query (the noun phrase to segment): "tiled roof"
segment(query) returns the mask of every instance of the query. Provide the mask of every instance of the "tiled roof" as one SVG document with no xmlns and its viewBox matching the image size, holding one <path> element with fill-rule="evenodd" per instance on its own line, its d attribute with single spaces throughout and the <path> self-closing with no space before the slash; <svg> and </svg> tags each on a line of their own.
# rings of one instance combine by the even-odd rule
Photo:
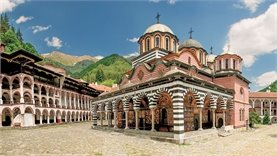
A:
<svg viewBox="0 0 277 156">
<path fill-rule="evenodd" d="M 102 85 L 90 84 L 89 83 L 89 87 L 91 87 L 97 90 L 105 92 L 109 92 L 113 89 L 110 87 Z"/>
<path fill-rule="evenodd" d="M 249 98 L 277 98 L 277 92 L 250 92 L 249 94 Z"/>
</svg>

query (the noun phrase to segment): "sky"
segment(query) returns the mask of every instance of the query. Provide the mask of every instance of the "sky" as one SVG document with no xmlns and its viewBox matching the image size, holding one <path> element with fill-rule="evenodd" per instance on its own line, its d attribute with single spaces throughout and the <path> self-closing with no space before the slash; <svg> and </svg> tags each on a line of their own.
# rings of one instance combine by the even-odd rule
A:
<svg viewBox="0 0 277 156">
<path fill-rule="evenodd" d="M 48 53 L 52 51 L 61 51 L 65 53 L 78 56 L 83 55 L 91 55 L 100 58 L 116 53 L 125 56 L 138 55 L 138 47 L 137 40 L 149 26 L 156 23 L 155 17 L 158 13 L 161 15 L 160 22 L 170 27 L 174 33 L 179 39 L 179 44 L 190 37 L 188 33 L 191 27 L 193 31 L 192 37 L 203 45 L 207 52 L 210 52 L 210 47 L 213 46 L 213 54 L 219 55 L 226 49 L 226 45 L 229 43 L 231 51 L 241 56 L 244 60 L 243 73 L 244 77 L 251 81 L 250 88 L 252 91 L 256 91 L 266 86 L 277 79 L 277 0 L 164 0 L 136 0 L 122 1 L 116 0 L 112 1 L 104 0 L 100 1 L 88 0 L 0 0 L 0 13 L 7 13 L 14 27 L 21 29 L 25 41 L 33 44 L 40 53 Z"/>
</svg>

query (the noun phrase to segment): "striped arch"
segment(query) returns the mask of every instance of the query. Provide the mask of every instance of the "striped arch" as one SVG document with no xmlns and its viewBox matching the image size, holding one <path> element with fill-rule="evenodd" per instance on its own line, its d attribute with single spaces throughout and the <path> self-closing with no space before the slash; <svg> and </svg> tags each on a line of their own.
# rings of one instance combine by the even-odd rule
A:
<svg viewBox="0 0 277 156">
<path fill-rule="evenodd" d="M 212 109 L 216 109 L 216 103 L 211 93 L 207 93 L 207 95 L 206 93 L 203 101 L 205 106 L 205 98 L 209 98 L 209 108 Z"/>
<path fill-rule="evenodd" d="M 112 112 L 113 108 L 112 102 L 111 101 L 107 101 L 109 102 L 106 102 L 107 107 L 107 111 L 110 112 Z"/>
<path fill-rule="evenodd" d="M 192 92 L 194 97 L 196 101 L 197 107 L 203 107 L 203 99 L 201 99 L 199 94 L 197 90 L 193 88 L 187 88 L 184 92 L 183 96 L 183 100 L 188 92 Z"/>
<path fill-rule="evenodd" d="M 161 88 L 157 90 L 156 91 L 153 96 L 154 97 L 150 98 L 149 102 L 149 106 L 152 107 L 156 107 L 157 106 L 157 102 L 159 98 L 161 93 L 165 92 L 169 94 L 172 100 L 173 98 L 173 94 L 170 90 L 169 92 L 169 89 L 165 88 Z"/>
<path fill-rule="evenodd" d="M 104 101 L 102 104 L 99 105 L 101 105 L 100 110 L 100 111 L 104 112 L 105 111 L 105 107 L 106 105 Z"/>
<path fill-rule="evenodd" d="M 93 106 L 93 113 L 96 114 L 98 109 L 98 103 L 95 103 Z"/>
<path fill-rule="evenodd" d="M 226 109 L 226 106 L 224 100 L 222 96 L 219 96 L 216 101 L 217 107 L 217 109 Z"/>
<path fill-rule="evenodd" d="M 231 109 L 231 111 L 234 107 L 234 103 L 233 105 L 234 100 L 232 98 L 228 98 L 226 104 L 227 109 Z"/>
<path fill-rule="evenodd" d="M 124 99 L 118 98 L 112 101 L 113 110 L 115 111 L 118 111 L 118 106 L 119 102 L 123 100 Z"/>
<path fill-rule="evenodd" d="M 143 97 L 147 96 L 145 92 L 142 92 L 138 94 L 136 99 L 133 101 L 135 101 L 134 104 L 134 109 L 139 109 L 140 108 L 140 104 L 142 100 Z M 149 103 L 152 103 L 150 101 L 149 99 Z"/>
</svg>

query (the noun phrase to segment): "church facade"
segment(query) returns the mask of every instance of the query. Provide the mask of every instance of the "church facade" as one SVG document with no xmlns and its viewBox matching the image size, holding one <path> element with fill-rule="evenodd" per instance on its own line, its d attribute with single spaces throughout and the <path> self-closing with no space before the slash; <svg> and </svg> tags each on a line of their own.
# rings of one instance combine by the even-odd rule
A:
<svg viewBox="0 0 277 156">
<path fill-rule="evenodd" d="M 10 54 L 5 53 L 5 44 L 0 43 L 1 65 L 0 72 L 0 127 L 10 126 L 13 127 L 23 127 L 47 124 L 67 122 L 87 121 L 92 120 L 91 107 L 91 100 L 100 94 L 100 92 L 89 86 L 89 84 L 80 80 L 74 79 L 65 75 L 65 71 L 61 69 L 57 69 L 50 66 L 43 66 L 37 63 L 43 59 L 26 51 L 20 50 Z"/>
<path fill-rule="evenodd" d="M 173 139 L 180 143 L 184 143 L 184 137 L 187 132 L 231 126 L 235 128 L 245 127 L 247 123 L 249 106 L 248 99 L 248 86 L 250 82 L 242 76 L 242 58 L 238 55 L 229 51 L 225 51 L 218 55 L 208 54 L 205 48 L 197 41 L 193 39 L 191 33 L 189 39 L 181 42 L 169 27 L 158 22 L 156 24 L 150 25 L 138 40 L 140 55 L 132 60 L 132 69 L 123 75 L 117 90 L 110 92 L 101 94 L 97 97 L 92 99 L 93 123 L 93 127 L 105 126 L 124 129 L 131 129 L 143 131 L 162 132 L 172 133 Z M 103 120 L 107 120 L 107 125 L 103 125 Z M 101 125 L 97 124 L 97 120 L 101 120 Z M 243 117 L 239 119 L 239 112 Z"/>
</svg>

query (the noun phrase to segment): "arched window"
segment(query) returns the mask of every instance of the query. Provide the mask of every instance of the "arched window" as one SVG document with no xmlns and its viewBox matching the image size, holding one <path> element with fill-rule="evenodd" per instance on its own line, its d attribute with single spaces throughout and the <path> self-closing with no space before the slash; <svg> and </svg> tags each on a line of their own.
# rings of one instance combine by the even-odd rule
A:
<svg viewBox="0 0 277 156">
<path fill-rule="evenodd" d="M 188 57 L 188 64 L 191 65 L 191 57 Z"/>
<path fill-rule="evenodd" d="M 160 38 L 161 37 L 157 36 L 155 38 L 155 47 L 160 47 Z"/>
<path fill-rule="evenodd" d="M 227 58 L 225 61 L 225 69 L 226 69 L 230 68 L 228 67 L 229 61 Z"/>
<path fill-rule="evenodd" d="M 143 50 L 143 43 L 141 43 L 140 46 L 140 51 L 142 54 Z"/>
<path fill-rule="evenodd" d="M 220 59 L 219 62 L 219 70 L 221 70 L 222 63 Z"/>
<path fill-rule="evenodd" d="M 150 39 L 148 38 L 146 39 L 145 50 L 148 51 L 150 50 Z"/>
<path fill-rule="evenodd" d="M 233 60 L 233 69 L 237 68 L 236 67 L 236 60 Z"/>
<path fill-rule="evenodd" d="M 170 44 L 169 46 L 170 42 L 170 41 L 168 37 L 167 36 L 165 41 L 166 49 L 167 50 L 171 49 L 170 48 Z"/>
<path fill-rule="evenodd" d="M 203 56 L 201 51 L 199 54 L 199 56 L 200 62 L 203 63 Z"/>
</svg>

